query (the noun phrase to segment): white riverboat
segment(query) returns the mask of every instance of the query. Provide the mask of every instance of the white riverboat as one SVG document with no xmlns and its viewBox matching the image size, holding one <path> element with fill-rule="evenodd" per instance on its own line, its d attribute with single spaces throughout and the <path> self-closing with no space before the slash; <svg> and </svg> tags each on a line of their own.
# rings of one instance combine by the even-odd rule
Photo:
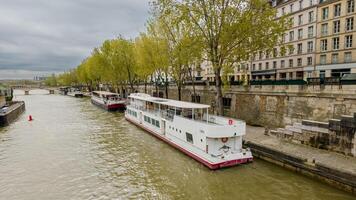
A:
<svg viewBox="0 0 356 200">
<path fill-rule="evenodd" d="M 208 110 L 210 106 L 206 105 L 153 97 L 147 94 L 139 93 L 134 93 L 129 96 L 129 103 L 125 112 L 125 118 L 129 121 L 144 129 L 158 138 L 168 143 L 211 169 L 215 169 L 232 166 L 253 161 L 253 157 L 251 151 L 242 147 L 242 137 L 245 133 L 246 125 L 244 121 L 217 116 L 209 114 Z"/>
<path fill-rule="evenodd" d="M 83 91 L 82 93 L 78 88 L 74 88 L 72 87 L 68 89 L 67 94 L 69 96 L 75 97 L 79 98 L 84 97 Z"/>
<path fill-rule="evenodd" d="M 109 111 L 124 110 L 126 107 L 126 99 L 122 98 L 121 98 L 119 94 L 103 91 L 93 91 L 91 97 L 91 101 L 93 104 L 103 108 Z"/>
</svg>

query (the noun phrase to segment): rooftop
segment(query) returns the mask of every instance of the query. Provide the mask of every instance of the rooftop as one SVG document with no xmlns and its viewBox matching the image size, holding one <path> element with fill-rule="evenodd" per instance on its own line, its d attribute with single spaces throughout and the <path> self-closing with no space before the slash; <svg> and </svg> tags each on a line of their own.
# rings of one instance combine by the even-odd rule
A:
<svg viewBox="0 0 356 200">
<path fill-rule="evenodd" d="M 141 93 L 132 93 L 134 94 L 130 94 L 129 98 L 131 98 L 149 102 L 155 103 L 157 104 L 171 106 L 171 107 L 184 108 L 189 109 L 187 108 L 194 109 L 202 109 L 211 107 L 209 105 L 193 103 L 189 102 L 181 101 L 174 100 L 161 98 L 155 97 L 153 97 L 147 94 Z"/>
</svg>

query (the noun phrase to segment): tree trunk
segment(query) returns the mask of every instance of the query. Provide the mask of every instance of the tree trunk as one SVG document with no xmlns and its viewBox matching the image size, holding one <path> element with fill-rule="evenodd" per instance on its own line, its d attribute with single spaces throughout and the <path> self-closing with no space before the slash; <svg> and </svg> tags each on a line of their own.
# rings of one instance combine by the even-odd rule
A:
<svg viewBox="0 0 356 200">
<path fill-rule="evenodd" d="M 166 72 L 165 74 L 165 93 L 167 100 L 169 98 L 168 95 L 168 87 L 169 85 L 168 80 L 168 76 Z"/>
<path fill-rule="evenodd" d="M 193 94 L 193 99 L 191 99 L 195 101 L 193 102 L 198 102 L 196 101 L 196 97 L 195 82 L 194 77 L 192 72 L 190 68 L 189 69 L 189 74 L 192 82 Z"/>
<path fill-rule="evenodd" d="M 178 92 L 178 100 L 181 101 L 181 84 L 177 84 Z"/>
<path fill-rule="evenodd" d="M 145 79 L 144 84 L 144 93 L 147 93 L 147 81 Z"/>
<path fill-rule="evenodd" d="M 217 95 L 216 96 L 216 107 L 217 115 L 221 115 L 222 117 L 224 109 L 223 108 L 223 103 L 222 86 L 222 82 L 220 74 L 221 69 L 216 69 L 215 72 L 215 79 L 216 85 L 215 83 Z"/>
</svg>

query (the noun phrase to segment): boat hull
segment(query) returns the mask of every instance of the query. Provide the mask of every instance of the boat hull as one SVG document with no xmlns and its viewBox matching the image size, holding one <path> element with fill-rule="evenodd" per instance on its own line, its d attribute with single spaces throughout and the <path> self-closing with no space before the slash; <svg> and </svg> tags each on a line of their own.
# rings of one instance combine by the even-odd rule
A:
<svg viewBox="0 0 356 200">
<path fill-rule="evenodd" d="M 91 101 L 92 103 L 93 104 L 108 111 L 112 111 L 125 110 L 126 106 L 124 103 L 108 104 L 110 105 L 103 104 L 96 101 L 92 99 Z"/>
<path fill-rule="evenodd" d="M 248 163 L 253 161 L 253 158 L 245 158 L 230 160 L 221 162 L 213 163 L 212 163 L 205 159 L 187 150 L 171 141 L 155 132 L 147 128 L 146 128 L 139 123 L 132 120 L 125 116 L 125 119 L 130 122 L 134 124 L 159 139 L 167 143 L 173 147 L 179 150 L 190 157 L 201 163 L 207 167 L 212 170 L 229 167 L 241 164 Z"/>
</svg>

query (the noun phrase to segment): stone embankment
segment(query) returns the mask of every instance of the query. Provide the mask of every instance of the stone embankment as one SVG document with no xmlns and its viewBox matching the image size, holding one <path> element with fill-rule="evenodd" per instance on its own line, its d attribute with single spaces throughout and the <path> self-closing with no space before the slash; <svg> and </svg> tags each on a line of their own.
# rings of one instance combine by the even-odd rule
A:
<svg viewBox="0 0 356 200">
<path fill-rule="evenodd" d="M 314 148 L 313 147 L 289 142 L 281 139 L 275 136 L 266 134 L 264 128 L 248 126 L 247 129 L 247 133 L 244 139 L 244 144 L 252 150 L 254 157 L 256 157 L 276 164 L 292 170 L 299 173 L 318 179 L 331 185 L 331 186 L 339 188 L 350 192 L 356 195 L 356 158 L 325 150 Z"/>
</svg>

